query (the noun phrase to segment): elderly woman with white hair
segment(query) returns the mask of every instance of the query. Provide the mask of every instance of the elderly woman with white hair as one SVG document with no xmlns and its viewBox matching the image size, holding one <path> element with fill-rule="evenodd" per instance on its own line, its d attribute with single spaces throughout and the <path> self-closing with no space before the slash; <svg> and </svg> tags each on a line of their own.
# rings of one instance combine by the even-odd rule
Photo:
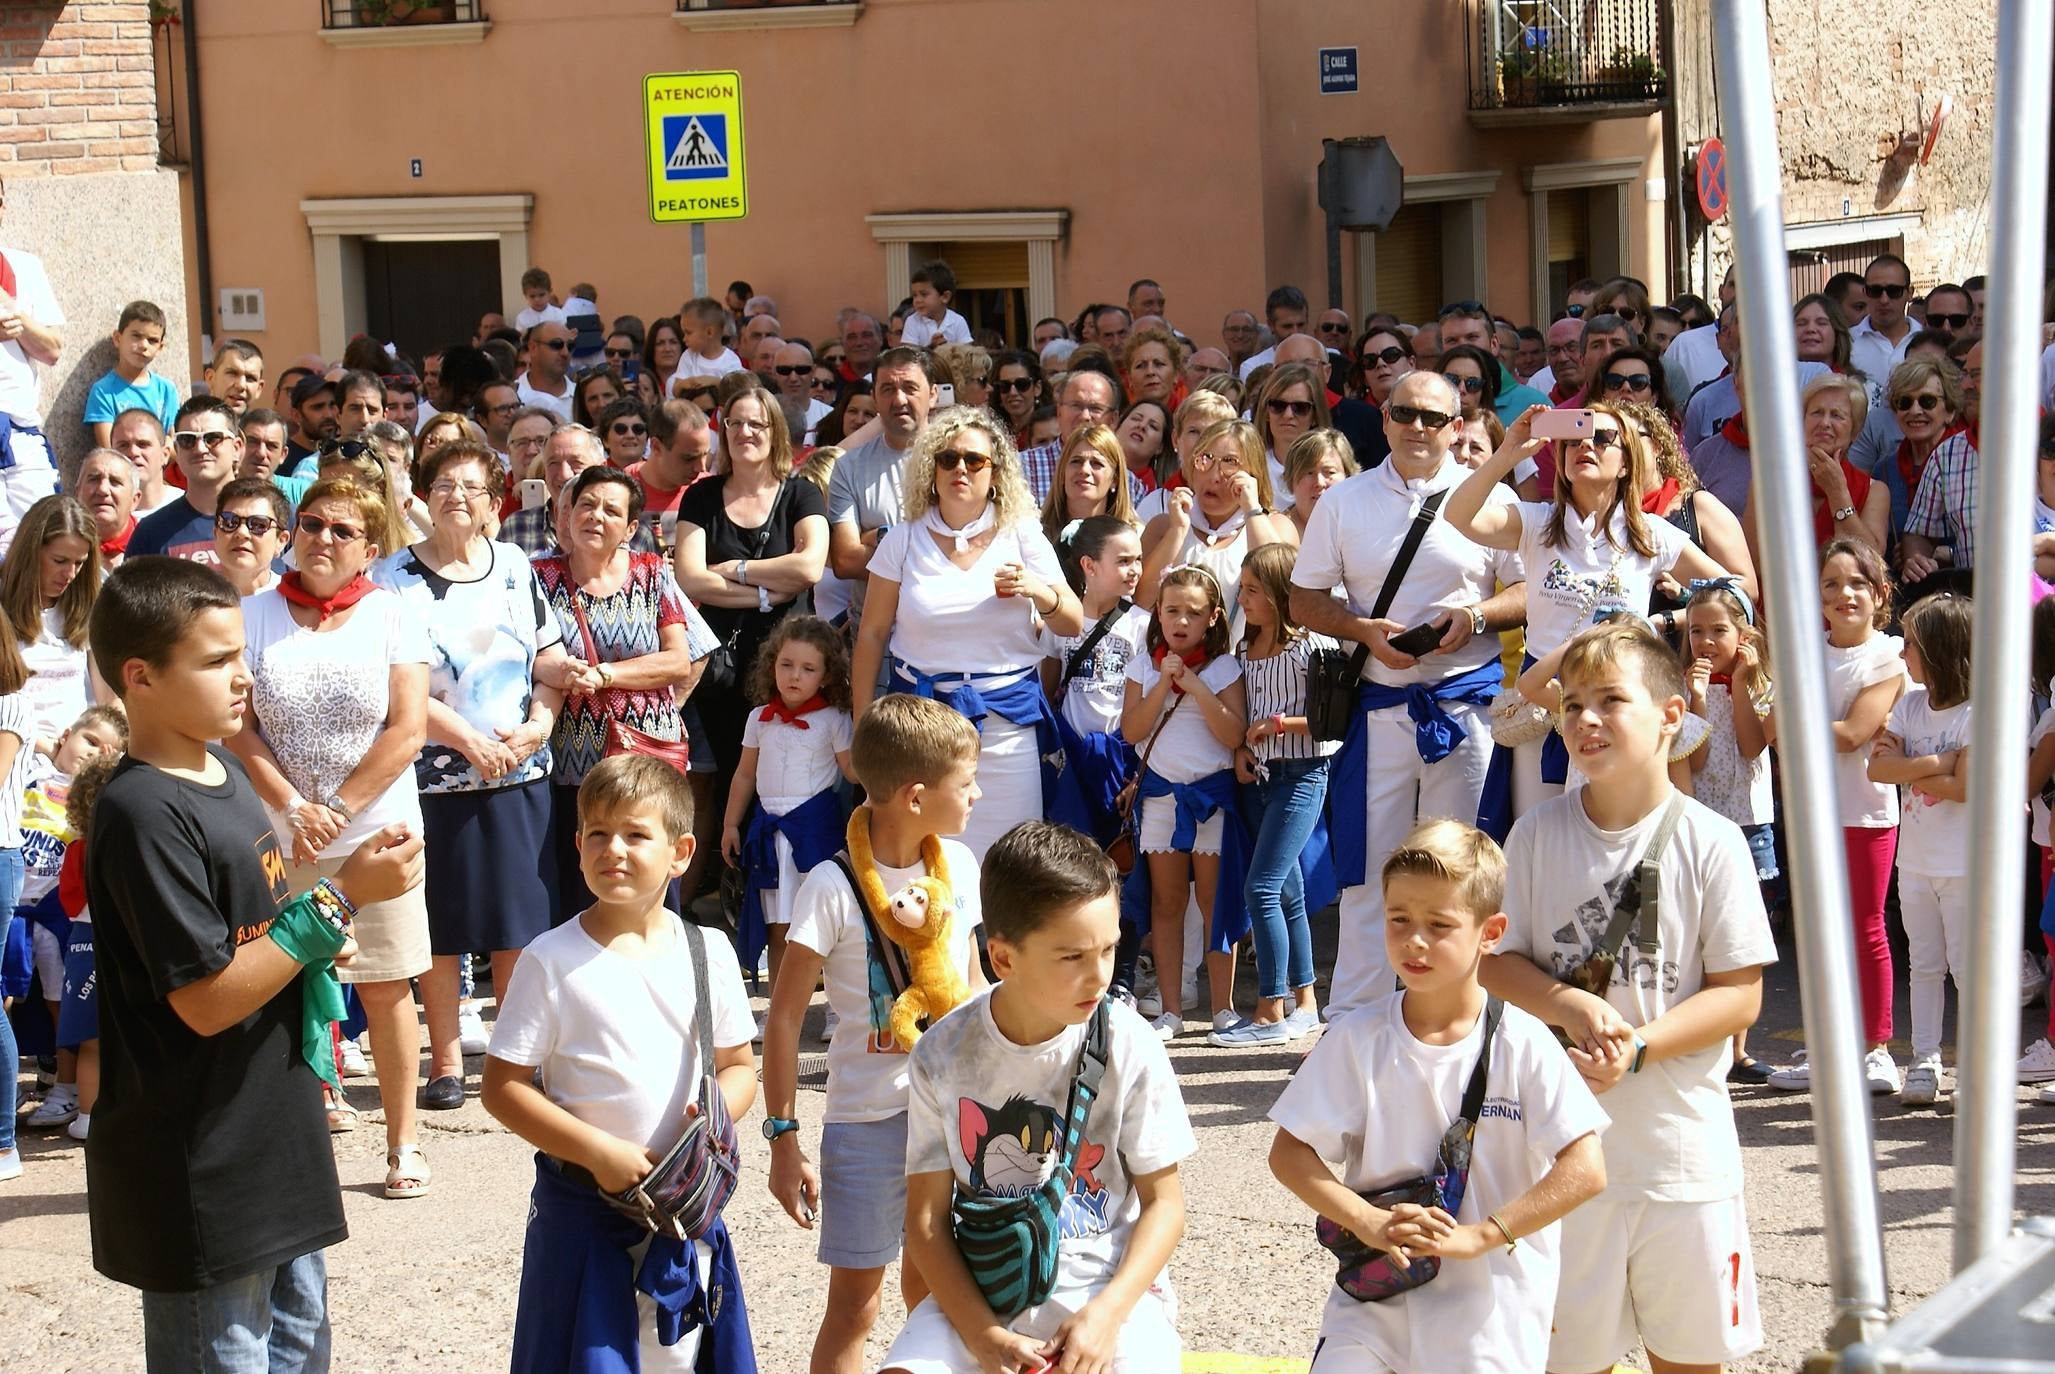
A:
<svg viewBox="0 0 2055 1374">
<path fill-rule="evenodd" d="M 1045 803 L 1043 760 L 1055 752 L 1056 722 L 1039 679 L 1043 625 L 1058 636 L 1078 634 L 1084 622 L 1079 601 L 1067 584 L 1020 472 L 1018 456 L 1004 426 L 986 410 L 957 406 L 933 414 L 906 459 L 904 521 L 887 530 L 871 560 L 869 589 L 854 653 L 852 707 L 859 720 L 869 706 L 889 654 L 888 689 L 935 698 L 957 709 L 980 728 L 979 802 L 961 839 L 980 859 L 998 837 L 1023 820 L 1040 818 L 1060 809 Z"/>
<path fill-rule="evenodd" d="M 1890 534 L 1891 498 L 1886 484 L 1849 463 L 1847 456 L 1855 437 L 1862 432 L 1868 413 L 1868 389 L 1859 379 L 1841 374 L 1830 374 L 1816 378 L 1804 387 L 1801 399 L 1803 428 L 1816 540 L 1821 548 L 1836 538 L 1858 539 L 1883 554 Z M 1751 483 L 1741 522 L 1751 558 L 1760 565 L 1760 550 Z"/>
</svg>

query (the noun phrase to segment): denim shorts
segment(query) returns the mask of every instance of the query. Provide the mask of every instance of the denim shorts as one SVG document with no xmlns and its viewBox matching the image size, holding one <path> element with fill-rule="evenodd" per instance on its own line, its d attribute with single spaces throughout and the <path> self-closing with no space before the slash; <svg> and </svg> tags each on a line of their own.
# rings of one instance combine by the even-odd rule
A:
<svg viewBox="0 0 2055 1374">
<path fill-rule="evenodd" d="M 1780 876 L 1775 849 L 1775 830 L 1772 822 L 1752 825 L 1743 825 L 1741 829 L 1748 843 L 1759 881 L 1767 881 Z"/>
<path fill-rule="evenodd" d="M 824 1125 L 820 1149 L 821 1203 L 818 1260 L 834 1268 L 880 1269 L 900 1254 L 905 1228 L 907 1117 L 904 1112 L 883 1120 L 867 1122 L 834 1122 Z"/>
</svg>

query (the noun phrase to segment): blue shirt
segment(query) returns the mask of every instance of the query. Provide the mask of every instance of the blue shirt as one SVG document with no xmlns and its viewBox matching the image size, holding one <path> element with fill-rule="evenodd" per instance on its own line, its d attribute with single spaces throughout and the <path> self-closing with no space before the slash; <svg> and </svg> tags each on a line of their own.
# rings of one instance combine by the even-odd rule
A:
<svg viewBox="0 0 2055 1374">
<path fill-rule="evenodd" d="M 142 519 L 131 537 L 127 550 L 129 557 L 160 554 L 200 562 L 218 569 L 220 565 L 214 542 L 214 516 L 201 514 L 184 494 Z"/>
<path fill-rule="evenodd" d="M 135 382 L 129 382 L 111 369 L 90 387 L 84 409 L 84 421 L 88 424 L 113 422 L 122 412 L 133 409 L 144 409 L 157 416 L 167 431 L 171 430 L 179 403 L 177 391 L 170 381 L 154 373 L 147 372 Z"/>
<path fill-rule="evenodd" d="M 1548 397 L 1539 391 L 1514 379 L 1509 369 L 1501 362 L 1500 390 L 1494 409 L 1502 424 L 1509 425 L 1533 405 L 1549 405 Z"/>
</svg>

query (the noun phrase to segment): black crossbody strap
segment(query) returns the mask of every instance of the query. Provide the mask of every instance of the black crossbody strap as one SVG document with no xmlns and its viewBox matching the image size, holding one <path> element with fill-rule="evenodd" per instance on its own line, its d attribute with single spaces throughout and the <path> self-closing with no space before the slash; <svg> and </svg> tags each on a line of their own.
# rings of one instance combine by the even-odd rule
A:
<svg viewBox="0 0 2055 1374">
<path fill-rule="evenodd" d="M 710 1001 L 710 984 L 705 931 L 689 920 L 682 923 L 692 962 L 696 997 L 695 1023 L 702 1065 L 702 1077 L 710 1077 L 714 1072 L 713 1022 Z"/>
<path fill-rule="evenodd" d="M 1083 666 L 1117 620 L 1131 608 L 1133 603 L 1122 598 L 1111 611 L 1102 617 L 1069 658 L 1059 686 L 1066 684 L 1078 676 Z"/>
<path fill-rule="evenodd" d="M 1416 513 L 1381 586 L 1369 616 L 1373 621 L 1385 618 L 1410 566 L 1445 500 L 1448 488 L 1427 495 Z M 1350 675 L 1359 678 L 1369 656 L 1368 645 L 1358 644 L 1349 658 Z"/>
<path fill-rule="evenodd" d="M 1108 1001 L 1103 998 L 1094 1011 L 1081 1046 L 1068 1097 L 1065 1120 L 1065 1133 L 1062 1154 L 1052 1178 L 1070 1176 L 1083 1139 L 1084 1128 L 1093 1102 L 1098 1094 L 1106 1067 L 1108 1051 Z"/>
<path fill-rule="evenodd" d="M 911 986 L 911 975 L 901 951 L 880 931 L 845 849 L 832 857 L 847 881 L 864 924 L 867 958 L 870 964 L 883 969 L 888 985 L 896 996 Z"/>
<path fill-rule="evenodd" d="M 1504 1012 L 1504 1003 L 1497 996 L 1488 996 L 1487 1005 L 1484 1015 L 1484 1038 L 1479 1057 L 1468 1082 L 1461 1107 L 1461 1118 L 1474 1130 L 1480 1116 L 1487 1089 L 1487 1081 L 1494 1039 Z"/>
<path fill-rule="evenodd" d="M 1653 926 L 1658 915 L 1660 862 L 1668 843 L 1676 829 L 1684 807 L 1683 794 L 1674 792 L 1648 846 L 1626 885 L 1597 952 L 1604 952 L 1617 959 L 1630 933 L 1639 924 L 1644 932 Z"/>
</svg>

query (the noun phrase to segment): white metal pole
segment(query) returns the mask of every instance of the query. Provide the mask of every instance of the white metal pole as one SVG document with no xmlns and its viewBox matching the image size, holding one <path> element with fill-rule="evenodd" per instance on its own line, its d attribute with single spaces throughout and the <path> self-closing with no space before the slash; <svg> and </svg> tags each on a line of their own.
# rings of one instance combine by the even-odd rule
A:
<svg viewBox="0 0 2055 1374">
<path fill-rule="evenodd" d="M 693 295 L 696 299 L 708 296 L 708 274 L 705 226 L 702 222 L 693 222 L 690 227 L 690 241 L 692 265 Z"/>
<path fill-rule="evenodd" d="M 1753 495 L 1760 532 L 1760 576 L 1776 668 L 1783 823 L 1787 828 L 1805 1031 L 1811 1069 L 1811 1106 L 1818 1148 L 1828 1267 L 1836 1315 L 1827 1340 L 1835 1349 L 1882 1332 L 1888 1305 L 1856 980 L 1849 892 L 1838 809 L 1817 586 L 1817 550 L 1793 359 L 1796 349 L 1782 220 L 1781 183 L 1764 0 L 1713 0 L 1716 76 L 1726 128 L 1743 358 L 1744 400 L 1754 462 Z"/>
<path fill-rule="evenodd" d="M 2030 610 L 2027 586 L 2038 430 L 2038 377 L 2050 110 L 2051 0 L 2002 0 L 1998 16 L 1989 275 L 1978 469 L 1971 741 L 1969 970 L 1958 1004 L 1954 1262 L 1958 1273 L 1998 1246 L 2013 1227 L 2020 960 L 2027 719 L 2021 699 L 2030 675 Z"/>
</svg>

